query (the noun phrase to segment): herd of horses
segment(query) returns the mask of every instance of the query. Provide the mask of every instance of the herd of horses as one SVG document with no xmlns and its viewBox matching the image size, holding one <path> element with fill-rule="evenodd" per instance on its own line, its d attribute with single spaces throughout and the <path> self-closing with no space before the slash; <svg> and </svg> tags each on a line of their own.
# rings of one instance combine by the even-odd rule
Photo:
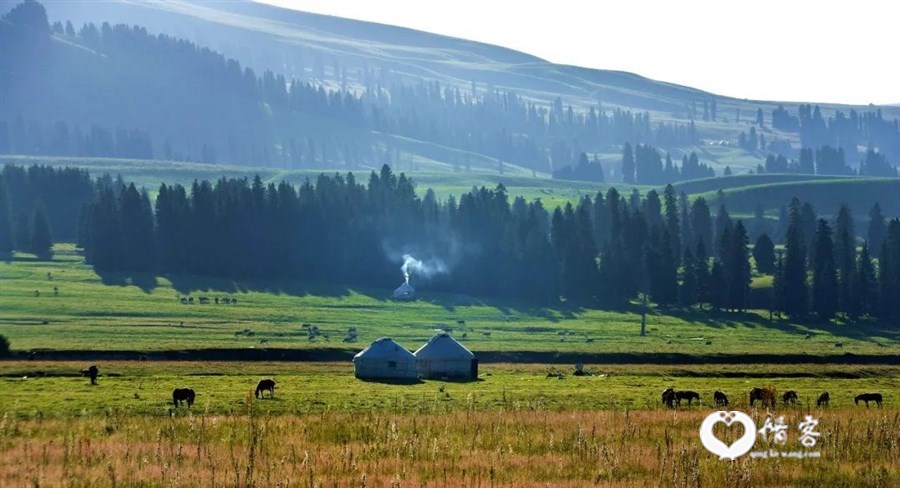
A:
<svg viewBox="0 0 900 488">
<path fill-rule="evenodd" d="M 671 409 L 681 405 L 682 401 L 686 400 L 689 407 L 695 401 L 700 402 L 700 395 L 696 391 L 682 390 L 677 391 L 670 387 L 663 391 L 661 397 L 662 403 Z M 753 387 L 749 393 L 749 403 L 752 408 L 758 402 L 762 408 L 775 408 L 777 404 L 777 394 L 774 388 L 767 388 Z M 866 407 L 869 408 L 869 402 L 874 402 L 880 409 L 883 405 L 883 396 L 879 393 L 865 393 L 854 396 L 854 402 L 857 406 L 861 402 L 865 402 Z M 795 406 L 800 398 L 795 390 L 787 390 L 781 397 L 783 404 L 787 406 Z M 718 390 L 713 393 L 714 407 L 725 407 L 729 405 L 729 399 L 724 392 Z M 817 407 L 828 407 L 830 403 L 830 396 L 829 392 L 823 392 L 817 399 L 816 403 Z"/>
<path fill-rule="evenodd" d="M 175 407 L 185 404 L 189 407 L 193 405 L 196 395 L 195 391 L 190 388 L 175 388 L 172 393 L 173 403 Z M 274 398 L 274 394 L 276 383 L 273 379 L 264 379 L 259 381 L 256 387 L 255 394 L 255 398 L 264 398 L 267 390 L 270 394 L 270 398 Z"/>
</svg>

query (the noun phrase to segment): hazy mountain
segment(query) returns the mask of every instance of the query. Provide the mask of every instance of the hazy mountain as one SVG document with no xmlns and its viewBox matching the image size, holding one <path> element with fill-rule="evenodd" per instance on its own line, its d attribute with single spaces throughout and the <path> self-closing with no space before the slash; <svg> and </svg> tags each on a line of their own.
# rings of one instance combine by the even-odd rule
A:
<svg viewBox="0 0 900 488">
<path fill-rule="evenodd" d="M 377 166 L 381 161 L 413 168 L 476 169 L 547 172 L 576 162 L 579 152 L 593 153 L 608 171 L 615 174 L 624 142 L 649 144 L 678 158 L 693 151 L 717 170 L 755 168 L 771 152 L 796 158 L 801 144 L 816 149 L 826 143 L 844 148 L 847 164 L 855 167 L 867 145 L 879 148 L 894 165 L 900 150 L 899 108 L 823 105 L 808 109 L 809 131 L 791 125 L 802 113 L 795 104 L 785 104 L 786 124 L 772 123 L 778 103 L 732 99 L 627 73 L 557 65 L 514 50 L 391 26 L 293 11 L 247 1 L 51 1 L 44 2 L 50 23 L 61 22 L 52 33 L 47 64 L 33 69 L 51 76 L 3 87 L 0 114 L 10 135 L 17 117 L 40 120 L 48 133 L 57 119 L 86 133 L 94 125 L 108 131 L 138 131 L 149 138 L 154 156 L 281 166 Z M 250 91 L 243 90 L 231 58 L 253 71 Z M 306 100 L 272 87 L 276 83 L 306 87 Z M 21 78 L 22 66 L 14 66 L 6 57 L 2 69 L 8 80 Z M 101 40 L 81 36 L 84 23 L 93 23 Z M 195 54 L 169 63 L 173 50 Z M 2 1 L 2 12 L 9 12 L 18 2 Z M 140 25 L 127 35 L 117 24 Z M 179 45 L 175 38 L 190 40 L 195 46 Z M 71 20 L 74 36 L 61 26 Z M 757 110 L 763 114 L 763 125 L 757 124 Z M 155 33 L 170 36 L 160 42 Z"/>
</svg>

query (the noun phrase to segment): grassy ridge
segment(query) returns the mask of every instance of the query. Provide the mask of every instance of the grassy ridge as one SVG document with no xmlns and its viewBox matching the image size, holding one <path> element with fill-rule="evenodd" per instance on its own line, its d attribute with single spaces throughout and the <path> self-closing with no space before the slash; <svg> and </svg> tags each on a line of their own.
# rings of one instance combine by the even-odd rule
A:
<svg viewBox="0 0 900 488">
<path fill-rule="evenodd" d="M 360 348 L 379 337 L 388 335 L 412 350 L 421 345 L 440 327 L 452 327 L 454 335 L 474 351 L 536 351 L 594 353 L 778 354 L 843 355 L 847 353 L 873 355 L 896 354 L 899 331 L 882 324 L 818 326 L 768 321 L 763 314 L 739 315 L 650 311 L 647 337 L 639 337 L 640 310 L 535 309 L 504 301 L 481 301 L 461 296 L 428 293 L 427 284 L 420 287 L 422 299 L 407 303 L 389 300 L 391 289 L 400 282 L 399 264 L 397 283 L 385 283 L 383 289 L 305 288 L 289 282 L 237 282 L 186 276 L 168 277 L 99 275 L 83 263 L 81 256 L 70 246 L 57 246 L 57 255 L 53 263 L 21 259 L 0 265 L 0 332 L 10 338 L 14 350 L 43 348 L 77 350 L 170 350 L 216 348 L 238 349 L 265 348 Z M 183 305 L 178 298 L 189 294 L 199 301 L 199 296 L 238 298 L 238 304 Z M 350 344 L 342 342 L 350 327 L 356 327 L 360 341 Z M 317 326 L 323 335 L 310 342 L 304 323 Z M 466 320 L 464 328 L 457 320 Z"/>
<path fill-rule="evenodd" d="M 787 205 L 792 197 L 798 197 L 801 201 L 811 203 L 819 213 L 829 215 L 836 212 L 841 203 L 847 203 L 856 214 L 865 215 L 876 202 L 880 203 L 885 216 L 900 216 L 900 178 L 842 178 L 805 181 L 793 181 L 745 186 L 726 190 L 726 204 L 729 212 L 752 212 L 758 203 L 767 209 L 776 209 L 783 205 Z M 711 191 L 698 195 L 710 200 L 716 199 L 716 191 Z"/>
</svg>

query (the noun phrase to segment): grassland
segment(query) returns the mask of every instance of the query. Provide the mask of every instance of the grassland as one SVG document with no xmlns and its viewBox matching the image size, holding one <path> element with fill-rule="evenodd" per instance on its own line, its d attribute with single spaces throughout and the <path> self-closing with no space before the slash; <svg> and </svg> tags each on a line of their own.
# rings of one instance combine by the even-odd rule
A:
<svg viewBox="0 0 900 488">
<path fill-rule="evenodd" d="M 900 418 L 895 404 L 900 387 L 897 367 L 853 368 L 821 368 L 811 372 L 806 365 L 743 367 L 696 367 L 692 368 L 587 366 L 593 376 L 548 378 L 546 365 L 491 365 L 483 368 L 480 381 L 464 383 L 423 382 L 412 386 L 356 381 L 349 364 L 131 362 L 99 364 L 104 374 L 96 387 L 76 375 L 81 363 L 1 362 L 0 483 L 7 485 L 130 486 L 197 485 L 277 486 L 892 486 L 900 472 L 900 446 L 896 441 Z M 709 399 L 714 388 L 730 393 L 734 407 L 748 410 L 760 425 L 766 412 L 746 409 L 746 389 L 759 383 L 799 390 L 801 406 L 777 410 L 793 426 L 809 413 L 820 420 L 819 458 L 719 461 L 701 447 L 696 430 L 710 410 Z M 699 390 L 704 404 L 670 411 L 658 404 L 658 391 L 669 385 Z M 172 386 L 191 385 L 199 394 L 194 407 L 173 409 L 168 396 Z M 885 391 L 886 409 L 854 407 L 848 399 L 858 391 Z M 262 375 L 277 379 L 276 399 L 253 400 L 250 390 Z M 822 389 L 832 392 L 832 408 L 821 410 L 809 404 Z M 804 450 L 793 436 L 783 450 Z M 734 434 L 725 430 L 718 434 L 727 440 Z"/>
<path fill-rule="evenodd" d="M 508 351 L 665 354 L 682 353 L 703 356 L 718 354 L 805 354 L 810 356 L 897 355 L 899 341 L 897 328 L 882 324 L 812 326 L 767 320 L 767 313 L 711 316 L 707 313 L 650 310 L 647 337 L 639 338 L 640 310 L 636 308 L 617 311 L 523 307 L 516 303 L 482 300 L 456 295 L 428 293 L 427 286 L 420 287 L 421 299 L 411 302 L 397 302 L 389 299 L 393 283 L 386 283 L 384 289 L 349 289 L 341 287 L 304 288 L 294 283 L 262 282 L 236 282 L 185 276 L 170 277 L 97 275 L 71 245 L 59 245 L 53 262 L 34 261 L 22 255 L 10 263 L 0 263 L 0 332 L 10 339 L 13 349 L 164 351 L 217 348 L 236 350 L 259 349 L 326 349 L 357 350 L 380 336 L 390 336 L 412 350 L 426 341 L 437 329 L 451 327 L 455 336 L 474 351 Z M 237 298 L 237 304 L 198 304 L 200 296 Z M 358 329 L 358 343 L 342 343 L 350 327 Z M 304 324 L 315 325 L 323 335 L 311 341 Z M 189 295 L 196 298 L 194 305 L 183 305 L 178 298 Z"/>
</svg>

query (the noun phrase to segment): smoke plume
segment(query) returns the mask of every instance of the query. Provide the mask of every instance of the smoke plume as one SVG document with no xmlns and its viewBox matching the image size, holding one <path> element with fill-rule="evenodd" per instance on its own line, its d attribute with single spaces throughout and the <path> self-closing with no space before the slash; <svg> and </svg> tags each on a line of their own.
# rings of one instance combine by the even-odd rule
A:
<svg viewBox="0 0 900 488">
<path fill-rule="evenodd" d="M 425 261 L 421 261 L 408 254 L 403 254 L 403 263 L 401 267 L 406 283 L 409 283 L 410 276 L 413 274 L 425 278 L 429 278 L 438 274 L 444 274 L 448 272 L 446 265 L 442 261 L 435 259 Z"/>
</svg>

